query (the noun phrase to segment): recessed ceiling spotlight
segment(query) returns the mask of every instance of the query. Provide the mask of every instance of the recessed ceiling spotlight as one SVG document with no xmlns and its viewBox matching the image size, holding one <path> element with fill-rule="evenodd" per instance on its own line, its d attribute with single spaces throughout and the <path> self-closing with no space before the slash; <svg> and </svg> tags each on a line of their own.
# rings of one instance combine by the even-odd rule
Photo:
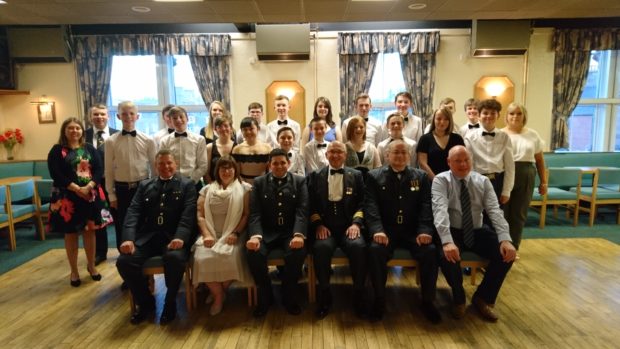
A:
<svg viewBox="0 0 620 349">
<path fill-rule="evenodd" d="M 411 10 L 419 10 L 423 9 L 427 7 L 427 4 L 421 3 L 414 3 L 412 4 L 411 4 L 407 7 Z"/>
<path fill-rule="evenodd" d="M 156 2 L 202 2 L 205 0 L 153 0 Z"/>
<path fill-rule="evenodd" d="M 151 11 L 152 10 L 148 7 L 142 6 L 132 6 L 131 9 L 132 11 L 140 13 L 147 13 Z"/>
<path fill-rule="evenodd" d="M 7 2 L 3 0 L 0 0 L 0 5 L 5 4 L 7 4 Z"/>
</svg>

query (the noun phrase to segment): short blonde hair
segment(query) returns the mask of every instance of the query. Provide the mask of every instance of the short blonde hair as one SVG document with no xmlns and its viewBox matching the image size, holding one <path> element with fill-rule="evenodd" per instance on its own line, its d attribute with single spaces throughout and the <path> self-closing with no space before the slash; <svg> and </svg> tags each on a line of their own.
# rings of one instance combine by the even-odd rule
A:
<svg viewBox="0 0 620 349">
<path fill-rule="evenodd" d="M 506 123 L 507 121 L 508 114 L 516 110 L 516 109 L 520 109 L 522 113 L 523 117 L 523 125 L 525 126 L 527 122 L 528 115 L 527 110 L 524 105 L 520 103 L 513 102 L 509 104 L 507 108 L 507 112 L 505 118 Z"/>
</svg>

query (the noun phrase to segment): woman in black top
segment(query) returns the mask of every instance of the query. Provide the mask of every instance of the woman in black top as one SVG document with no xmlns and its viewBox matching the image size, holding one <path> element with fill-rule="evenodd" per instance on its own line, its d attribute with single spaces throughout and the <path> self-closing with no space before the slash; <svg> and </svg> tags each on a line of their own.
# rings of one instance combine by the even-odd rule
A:
<svg viewBox="0 0 620 349">
<path fill-rule="evenodd" d="M 220 137 L 217 137 L 215 141 L 207 145 L 207 154 L 209 165 L 209 169 L 204 179 L 207 184 L 211 183 L 215 178 L 215 169 L 217 161 L 223 156 L 231 154 L 233 149 L 237 144 L 231 139 L 232 129 L 232 123 L 230 119 L 226 117 L 216 117 L 214 120 L 214 126 L 215 130 Z"/>
<path fill-rule="evenodd" d="M 432 182 L 435 175 L 445 171 L 449 170 L 447 162 L 448 153 L 451 148 L 457 145 L 464 145 L 464 140 L 459 134 L 452 132 L 454 124 L 452 114 L 448 108 L 443 107 L 434 111 L 429 132 L 425 134 L 421 137 L 417 146 L 417 155 L 420 168 L 426 172 Z"/>
</svg>

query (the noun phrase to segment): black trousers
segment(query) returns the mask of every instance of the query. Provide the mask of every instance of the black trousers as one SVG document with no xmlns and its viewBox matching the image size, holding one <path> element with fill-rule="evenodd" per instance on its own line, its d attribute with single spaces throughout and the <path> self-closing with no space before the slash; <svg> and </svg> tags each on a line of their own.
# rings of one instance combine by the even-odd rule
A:
<svg viewBox="0 0 620 349">
<path fill-rule="evenodd" d="M 375 302 L 381 304 L 385 302 L 385 287 L 387 280 L 387 263 L 393 256 L 394 250 L 398 247 L 409 250 L 413 258 L 418 262 L 420 270 L 421 288 L 422 301 L 427 302 L 431 302 L 435 300 L 436 286 L 438 272 L 436 248 L 434 244 L 423 245 L 419 246 L 415 241 L 414 236 L 404 236 L 401 234 L 389 235 L 389 242 L 387 246 L 381 245 L 373 241 L 369 244 L 369 261 L 368 259 L 371 280 L 375 294 Z"/>
<path fill-rule="evenodd" d="M 297 301 L 296 295 L 298 281 L 301 275 L 301 271 L 306 255 L 305 245 L 302 249 L 292 249 L 288 246 L 293 237 L 280 238 L 270 242 L 261 241 L 260 248 L 256 251 L 247 250 L 247 259 L 249 267 L 257 287 L 258 301 L 258 306 L 266 306 L 271 303 L 272 298 L 271 281 L 268 274 L 267 258 L 271 250 L 280 249 L 284 251 L 284 257 L 285 265 L 282 272 L 282 295 L 284 303 L 292 303 Z"/>
<path fill-rule="evenodd" d="M 96 230 L 95 235 L 96 240 L 95 251 L 95 256 L 103 259 L 107 259 L 108 245 L 108 238 L 107 227 L 103 227 L 103 228 Z M 101 185 L 105 192 L 106 200 L 108 200 L 108 194 L 105 188 L 105 178 L 102 178 Z M 113 219 L 116 220 L 116 217 L 113 216 Z M 109 200 L 108 203 L 109 206 Z"/>
<path fill-rule="evenodd" d="M 114 210 L 112 210 L 115 226 L 116 238 L 116 246 L 120 253 L 120 246 L 123 241 L 123 235 L 122 235 L 124 220 L 128 209 L 135 194 L 137 190 L 137 185 L 130 187 L 124 184 L 115 184 L 115 191 L 117 199 L 117 208 Z"/>
<path fill-rule="evenodd" d="M 314 261 L 315 270 L 318 282 L 318 294 L 329 289 L 330 285 L 331 262 L 335 249 L 339 246 L 347 256 L 349 260 L 349 264 L 352 276 L 354 288 L 356 295 L 363 291 L 366 274 L 366 243 L 361 236 L 353 240 L 348 238 L 345 233 L 347 228 L 333 229 L 329 228 L 331 232 L 330 236 L 323 240 L 315 240 L 313 245 Z"/>
<path fill-rule="evenodd" d="M 474 230 L 474 244 L 472 248 L 468 249 L 464 246 L 463 239 L 463 232 L 459 229 L 451 229 L 453 239 L 460 251 L 464 251 L 469 250 L 489 260 L 485 275 L 474 296 L 479 297 L 488 304 L 494 304 L 500 289 L 506 276 L 512 265 L 512 262 L 507 263 L 502 260 L 496 233 L 489 226 L 483 225 L 482 228 Z M 465 304 L 465 292 L 463 286 L 463 277 L 460 263 L 451 263 L 444 257 L 443 248 L 439 247 L 440 253 L 440 267 L 448 283 L 452 289 L 454 304 Z"/>
<path fill-rule="evenodd" d="M 154 301 L 152 296 L 148 288 L 148 278 L 142 273 L 142 268 L 147 259 L 156 256 L 162 256 L 164 267 L 165 282 L 167 289 L 167 293 L 165 299 L 166 303 L 176 302 L 176 296 L 182 280 L 189 254 L 187 248 L 176 250 L 167 250 L 168 240 L 160 235 L 156 235 L 144 245 L 136 247 L 135 253 L 131 255 L 121 254 L 118 259 L 116 265 L 119 273 L 128 286 L 135 300 L 137 305 L 142 306 L 148 305 Z"/>
</svg>

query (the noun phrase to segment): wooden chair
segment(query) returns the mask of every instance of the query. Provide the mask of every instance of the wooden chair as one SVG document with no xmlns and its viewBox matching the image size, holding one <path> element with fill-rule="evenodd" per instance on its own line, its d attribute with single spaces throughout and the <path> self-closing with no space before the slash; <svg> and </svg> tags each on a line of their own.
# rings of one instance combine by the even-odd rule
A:
<svg viewBox="0 0 620 349">
<path fill-rule="evenodd" d="M 51 192 L 53 184 L 53 180 L 49 179 L 40 179 L 35 181 L 35 186 L 38 198 L 36 207 L 39 214 L 42 220 L 47 218 L 49 214 L 49 209 L 51 197 Z"/>
<path fill-rule="evenodd" d="M 8 213 L 7 194 L 7 186 L 0 186 L 0 228 L 9 227 L 9 250 L 15 250 L 15 244 L 16 246 L 15 237 L 15 233 L 12 228 L 12 224 L 11 217 Z"/>
<path fill-rule="evenodd" d="M 280 249 L 272 249 L 267 258 L 267 263 L 268 267 L 276 267 L 285 265 L 284 256 L 284 250 Z M 313 302 L 315 298 L 315 287 L 313 287 L 313 283 L 311 281 L 311 275 L 314 271 L 313 270 L 313 266 L 311 254 L 307 254 L 305 261 L 305 265 L 308 267 L 307 278 L 308 297 L 311 302 Z M 249 286 L 248 290 L 250 298 L 248 298 L 250 302 L 250 306 L 256 305 L 258 301 L 257 290 L 256 286 Z"/>
<path fill-rule="evenodd" d="M 488 264 L 488 260 L 485 259 L 473 252 L 469 251 L 465 251 L 461 253 L 461 267 L 465 268 L 467 267 L 471 268 L 470 281 L 471 285 L 476 285 L 477 272 L 482 268 L 486 268 Z"/>
<path fill-rule="evenodd" d="M 10 216 L 11 222 L 9 229 L 11 234 L 15 237 L 15 224 L 28 219 L 33 218 L 41 240 L 45 240 L 45 232 L 43 228 L 41 217 L 37 211 L 37 206 L 38 196 L 35 189 L 34 180 L 30 179 L 24 181 L 13 183 L 7 185 L 7 212 Z M 13 241 L 11 250 L 15 250 L 16 246 L 15 241 Z"/>
<path fill-rule="evenodd" d="M 532 199 L 530 203 L 530 207 L 540 207 L 539 214 L 540 212 L 539 228 L 544 229 L 546 216 L 546 211 L 547 203 L 546 205 L 547 195 L 543 195 L 539 194 L 538 189 L 540 182 L 539 176 L 535 176 L 535 183 L 533 191 Z M 545 170 L 546 175 L 547 179 L 549 175 L 549 170 Z"/>
<path fill-rule="evenodd" d="M 579 205 L 580 193 L 582 189 L 582 173 L 580 169 L 574 168 L 549 168 L 547 177 L 548 183 L 545 206 L 554 205 L 554 217 L 557 217 L 557 205 L 566 205 L 567 210 L 573 210 L 574 215 L 573 220 L 573 227 L 578 224 Z"/>
<path fill-rule="evenodd" d="M 589 207 L 585 205 L 578 208 L 581 210 L 589 213 L 589 226 L 593 226 L 594 221 L 598 205 L 618 205 L 617 210 L 617 224 L 620 224 L 620 190 L 611 189 L 620 184 L 620 169 L 604 168 L 599 168 L 594 171 L 592 187 L 582 187 L 579 193 L 579 199 L 583 202 L 589 204 Z"/>
<path fill-rule="evenodd" d="M 143 266 L 143 274 L 149 277 L 149 288 L 151 293 L 155 294 L 155 283 L 154 276 L 158 274 L 164 274 L 163 258 L 160 256 L 156 256 L 148 259 Z M 191 264 L 187 263 L 186 265 L 184 282 L 185 288 L 185 294 L 187 310 L 189 311 L 193 310 L 195 305 L 194 302 L 195 295 L 193 295 L 193 289 L 191 279 Z M 131 310 L 134 312 L 135 306 L 132 294 L 129 292 Z"/>
</svg>

